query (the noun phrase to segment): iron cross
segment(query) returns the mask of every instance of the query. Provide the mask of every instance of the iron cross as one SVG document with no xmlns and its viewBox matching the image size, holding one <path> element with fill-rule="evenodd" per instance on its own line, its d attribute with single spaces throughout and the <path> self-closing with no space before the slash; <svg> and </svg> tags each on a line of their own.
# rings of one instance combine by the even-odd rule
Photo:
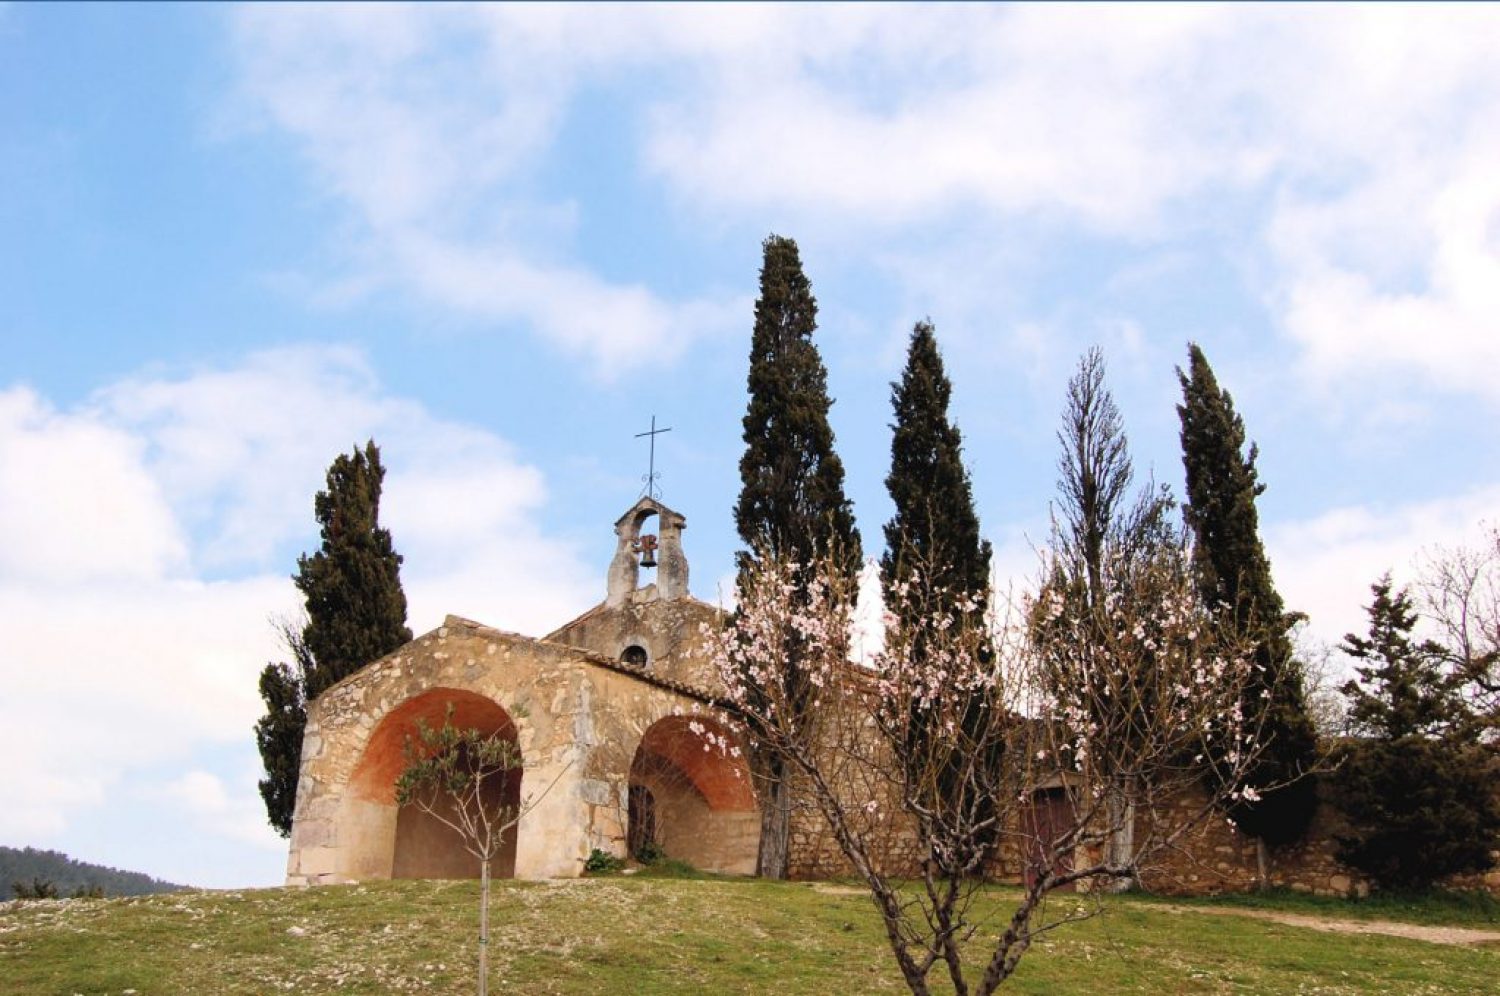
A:
<svg viewBox="0 0 1500 996">
<path fill-rule="evenodd" d="M 642 479 L 645 485 L 644 492 L 646 496 L 659 500 L 660 496 L 659 490 L 655 489 L 655 482 L 659 479 L 659 475 L 654 469 L 654 451 L 655 435 L 671 431 L 671 427 L 659 429 L 656 426 L 656 421 L 654 413 L 652 417 L 651 429 L 646 432 L 635 434 L 635 438 L 650 437 L 650 460 L 648 472 Z"/>
</svg>

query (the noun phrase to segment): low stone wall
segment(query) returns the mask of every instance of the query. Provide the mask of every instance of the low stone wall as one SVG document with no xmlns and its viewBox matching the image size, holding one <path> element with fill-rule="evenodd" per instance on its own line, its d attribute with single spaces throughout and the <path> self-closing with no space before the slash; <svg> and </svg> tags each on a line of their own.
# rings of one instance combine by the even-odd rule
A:
<svg viewBox="0 0 1500 996">
<path fill-rule="evenodd" d="M 1172 895 L 1204 895 L 1253 890 L 1261 883 L 1255 839 L 1239 832 L 1222 816 L 1213 816 L 1183 840 L 1182 846 L 1164 853 L 1142 876 L 1142 883 L 1149 891 Z M 1295 844 L 1265 850 L 1267 885 L 1299 892 L 1332 897 L 1365 897 L 1376 887 L 1371 879 L 1337 860 L 1337 836 L 1347 831 L 1347 823 L 1333 805 L 1320 802 L 1304 838 Z M 1451 889 L 1483 890 L 1500 896 L 1500 866 L 1482 874 L 1451 877 L 1440 884 Z M 1182 806 L 1201 804 L 1201 800 L 1184 800 Z"/>
<path fill-rule="evenodd" d="M 1239 832 L 1224 817 L 1213 814 L 1183 837 L 1176 847 L 1161 851 L 1141 875 L 1143 888 L 1164 895 L 1199 896 L 1255 890 L 1261 882 L 1256 839 Z M 1347 827 L 1337 809 L 1325 803 L 1318 808 L 1305 839 L 1295 844 L 1266 851 L 1266 871 L 1269 886 L 1322 896 L 1364 897 L 1374 889 L 1371 879 L 1337 861 L 1337 835 Z M 790 878 L 802 879 L 846 877 L 855 873 L 816 808 L 805 804 L 793 811 L 789 867 Z M 881 870 L 898 875 L 912 875 L 918 870 L 921 857 L 913 822 L 902 814 L 892 821 L 895 828 L 875 851 Z M 1026 839 L 1013 828 L 1004 834 L 987 868 L 988 879 L 1013 883 L 1020 880 Z M 1496 854 L 1497 866 L 1486 873 L 1451 877 L 1442 883 L 1446 888 L 1487 891 L 1500 897 L 1500 856 Z M 1200 797 L 1180 800 L 1175 807 L 1184 820 L 1203 803 Z"/>
</svg>

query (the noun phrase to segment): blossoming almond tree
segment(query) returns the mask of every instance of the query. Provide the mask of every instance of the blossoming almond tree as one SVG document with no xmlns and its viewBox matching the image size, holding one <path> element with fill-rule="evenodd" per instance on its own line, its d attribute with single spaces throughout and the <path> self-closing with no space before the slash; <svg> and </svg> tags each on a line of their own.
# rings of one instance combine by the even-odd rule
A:
<svg viewBox="0 0 1500 996">
<path fill-rule="evenodd" d="M 892 596 L 951 606 L 930 612 L 919 656 L 897 638 L 869 662 L 850 661 L 850 595 L 836 570 L 806 569 L 765 556 L 741 584 L 739 610 L 731 626 L 709 637 L 730 708 L 759 746 L 784 759 L 803 797 L 819 811 L 848 861 L 870 889 L 898 968 L 912 993 L 926 994 L 933 969 L 945 973 L 956 993 L 990 993 L 1005 981 L 1038 936 L 1080 916 L 1076 903 L 1061 912 L 1044 902 L 1051 892 L 1132 877 L 1227 801 L 1199 790 L 1202 756 L 1223 758 L 1226 791 L 1251 792 L 1233 777 L 1251 764 L 1260 746 L 1235 707 L 1251 666 L 1239 646 L 1214 645 L 1184 558 L 1170 559 L 1134 574 L 1109 602 L 1105 620 L 1074 618 L 1067 599 L 1028 600 L 1007 618 L 986 622 L 923 583 L 895 585 Z M 1002 855 L 1024 871 L 1022 895 L 1007 921 L 996 925 L 974 900 L 996 838 Z M 1103 789 L 1126 785 L 1138 827 L 1128 855 L 1107 848 L 1122 816 Z M 802 648 L 795 675 L 788 675 L 779 649 L 791 642 Z M 890 606 L 892 612 L 922 612 L 924 604 Z M 983 938 L 983 961 L 964 955 Z M 1068 651 L 1080 639 L 1094 645 Z M 1235 749 L 1210 751 L 1220 741 Z"/>
</svg>

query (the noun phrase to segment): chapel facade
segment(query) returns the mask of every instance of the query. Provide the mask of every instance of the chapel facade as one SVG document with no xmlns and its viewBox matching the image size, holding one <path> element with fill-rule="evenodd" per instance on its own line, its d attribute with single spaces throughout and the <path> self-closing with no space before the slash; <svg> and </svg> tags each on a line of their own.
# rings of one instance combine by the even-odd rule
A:
<svg viewBox="0 0 1500 996">
<path fill-rule="evenodd" d="M 738 734 L 710 717 L 721 686 L 705 656 L 701 627 L 720 623 L 720 610 L 691 596 L 682 542 L 685 518 L 650 496 L 639 499 L 615 524 L 616 545 L 602 602 L 541 639 L 505 632 L 456 616 L 341 681 L 309 704 L 287 871 L 287 884 L 306 885 L 383 878 L 477 878 L 478 868 L 455 832 L 415 806 L 397 807 L 394 786 L 404 764 L 404 748 L 420 721 L 436 727 L 451 710 L 454 724 L 511 739 L 523 764 L 493 789 L 497 802 L 521 808 L 521 819 L 505 836 L 491 874 L 531 879 L 579 876 L 594 849 L 621 857 L 650 848 L 708 871 L 754 874 L 761 823 L 744 753 L 711 748 L 713 741 L 737 743 Z M 654 571 L 654 580 L 642 585 L 643 571 Z"/>
</svg>

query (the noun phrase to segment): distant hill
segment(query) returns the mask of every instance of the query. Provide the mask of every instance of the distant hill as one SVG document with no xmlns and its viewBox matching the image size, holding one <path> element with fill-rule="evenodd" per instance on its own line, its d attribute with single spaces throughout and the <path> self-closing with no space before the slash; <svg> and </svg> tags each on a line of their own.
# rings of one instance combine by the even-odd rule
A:
<svg viewBox="0 0 1500 996">
<path fill-rule="evenodd" d="M 13 883 L 31 884 L 38 879 L 52 883 L 59 897 L 69 897 L 77 890 L 98 887 L 108 896 L 132 896 L 182 890 L 183 886 L 156 879 L 147 875 L 74 860 L 58 852 L 27 847 L 23 849 L 0 846 L 0 899 L 10 899 L 14 895 Z"/>
</svg>

